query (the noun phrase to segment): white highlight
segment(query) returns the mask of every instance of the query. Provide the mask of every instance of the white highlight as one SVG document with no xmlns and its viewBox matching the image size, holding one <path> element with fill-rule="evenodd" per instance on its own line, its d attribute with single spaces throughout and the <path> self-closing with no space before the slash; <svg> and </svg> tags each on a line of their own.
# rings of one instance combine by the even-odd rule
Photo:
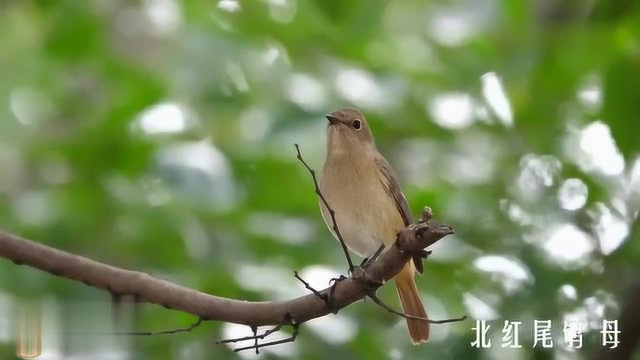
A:
<svg viewBox="0 0 640 360">
<path fill-rule="evenodd" d="M 179 133 L 184 131 L 188 128 L 188 123 L 186 111 L 178 104 L 173 102 L 167 102 L 155 105 L 144 111 L 142 115 L 137 120 L 133 125 L 140 128 L 145 134 L 166 134 Z"/>
<path fill-rule="evenodd" d="M 472 100 L 468 94 L 460 93 L 447 93 L 435 97 L 428 105 L 428 110 L 436 123 L 441 126 L 448 129 L 462 129 L 472 124 L 474 120 L 474 105 Z"/>
<path fill-rule="evenodd" d="M 568 268 L 576 268 L 587 264 L 589 255 L 594 249 L 594 241 L 590 236 L 572 224 L 567 223 L 558 226 L 552 229 L 543 245 L 544 250 L 557 262 L 561 265 Z"/>
<path fill-rule="evenodd" d="M 287 94 L 290 100 L 306 110 L 311 111 L 317 111 L 327 106 L 327 93 L 325 88 L 321 82 L 310 76 L 305 74 L 292 74 L 287 81 Z"/>
<path fill-rule="evenodd" d="M 492 279 L 499 282 L 503 287 L 507 293 L 511 294 L 523 288 L 524 286 L 533 282 L 533 278 L 529 271 L 525 266 L 525 265 L 514 259 L 509 259 L 505 257 L 496 255 L 489 255 L 478 258 L 472 263 L 477 269 L 491 274 Z"/>
<path fill-rule="evenodd" d="M 248 141 L 255 142 L 264 140 L 270 134 L 273 124 L 273 120 L 267 111 L 262 109 L 254 108 L 242 113 L 239 118 L 239 128 L 242 138 Z"/>
<path fill-rule="evenodd" d="M 236 12 L 240 10 L 241 8 L 239 2 L 236 0 L 220 0 L 217 5 L 219 9 L 230 12 Z"/>
<path fill-rule="evenodd" d="M 291 342 L 273 346 L 268 346 L 260 349 L 261 354 L 256 354 L 255 351 L 242 351 L 237 354 L 243 359 L 259 359 L 264 358 L 263 353 L 273 354 L 279 357 L 296 358 L 299 351 L 297 342 Z M 229 323 L 224 323 L 222 330 L 223 338 L 227 339 L 244 337 L 254 335 L 250 327 L 245 325 Z M 250 346 L 254 344 L 253 340 L 239 342 L 227 344 L 224 344 L 232 349 L 241 347 Z M 288 337 L 291 334 L 278 332 L 271 335 L 266 341 L 274 341 Z M 274 327 L 270 326 L 263 326 L 261 327 L 257 327 L 257 333 L 261 334 Z M 286 327 L 282 329 L 286 331 Z"/>
<path fill-rule="evenodd" d="M 339 72 L 336 78 L 335 85 L 338 92 L 345 98 L 364 107 L 379 108 L 383 108 L 387 106 L 390 98 L 386 96 L 383 90 L 372 75 L 364 70 L 356 69 L 347 69 Z"/>
<path fill-rule="evenodd" d="M 595 75 L 590 75 L 585 81 L 584 85 L 578 90 L 577 95 L 578 100 L 587 110 L 595 112 L 601 108 L 602 102 L 602 96 L 601 81 L 599 76 Z"/>
<path fill-rule="evenodd" d="M 472 318 L 484 320 L 493 320 L 497 319 L 499 315 L 495 309 L 487 303 L 468 291 L 463 294 L 463 302 L 469 313 Z"/>
<path fill-rule="evenodd" d="M 11 92 L 9 100 L 9 105 L 15 117 L 22 125 L 31 126 L 35 125 L 47 119 L 54 111 L 54 106 L 44 95 L 37 91 L 30 88 L 17 88 Z"/>
<path fill-rule="evenodd" d="M 147 15 L 154 27 L 157 33 L 167 33 L 176 30 L 180 24 L 182 19 L 181 14 L 181 8 L 175 0 L 144 0 L 146 16 Z"/>
<path fill-rule="evenodd" d="M 562 297 L 569 300 L 577 300 L 577 291 L 575 287 L 571 285 L 567 284 L 561 286 L 560 290 L 559 290 Z"/>
<path fill-rule="evenodd" d="M 609 255 L 622 244 L 629 234 L 629 226 L 623 217 L 615 213 L 608 207 L 601 203 L 596 204 L 594 229 L 600 242 L 601 251 L 605 255 Z"/>
<path fill-rule="evenodd" d="M 482 90 L 483 95 L 489 105 L 494 111 L 503 124 L 509 126 L 513 125 L 513 115 L 511 107 L 503 86 L 499 78 L 495 72 L 490 72 L 481 76 Z"/>
<path fill-rule="evenodd" d="M 298 245 L 310 241 L 315 233 L 315 227 L 308 221 L 302 218 L 287 217 L 282 215 L 271 213 L 255 213 L 248 216 L 247 227 L 248 231 L 253 234 L 263 236 L 267 236 L 279 241 L 294 245 Z"/>
<path fill-rule="evenodd" d="M 516 185 L 519 195 L 525 199 L 532 200 L 536 199 L 546 187 L 552 186 L 555 182 L 556 177 L 562 166 L 561 162 L 555 157 L 548 155 L 539 156 L 534 154 L 525 154 L 520 161 L 520 166 L 521 170 L 516 180 Z"/>
<path fill-rule="evenodd" d="M 596 171 L 609 176 L 615 176 L 621 174 L 625 166 L 625 162 L 623 156 L 617 148 L 608 125 L 599 120 L 589 125 L 581 131 L 579 141 L 579 148 L 585 155 L 579 163 L 586 171 Z"/>
<path fill-rule="evenodd" d="M 347 343 L 357 334 L 358 329 L 356 321 L 349 317 L 343 315 L 338 317 L 334 316 L 326 316 L 312 320 L 308 324 L 309 328 L 318 336 L 327 342 L 336 345 Z"/>
<path fill-rule="evenodd" d="M 211 143 L 209 139 L 198 141 L 175 143 L 161 148 L 157 154 L 158 161 L 162 167 L 177 170 L 180 174 L 180 190 L 197 201 L 201 201 L 213 209 L 220 211 L 225 210 L 235 205 L 236 198 L 235 187 L 230 166 L 223 153 Z M 196 193 L 193 189 L 199 189 Z M 197 170 L 195 171 L 184 171 L 186 170 Z"/>
<path fill-rule="evenodd" d="M 475 32 L 476 28 L 469 18 L 457 13 L 449 13 L 441 12 L 436 15 L 429 24 L 430 24 L 429 29 L 431 34 L 436 41 L 446 46 L 457 46 L 461 45 L 470 38 Z"/>
<path fill-rule="evenodd" d="M 192 142 L 177 144 L 162 149 L 160 155 L 162 159 L 170 163 L 179 163 L 191 168 L 200 170 L 212 176 L 227 173 L 228 164 L 223 154 L 207 140 Z"/>
<path fill-rule="evenodd" d="M 577 210 L 583 207 L 586 203 L 588 196 L 588 189 L 586 185 L 582 180 L 575 178 L 564 180 L 558 191 L 558 199 L 561 207 L 567 210 Z"/>
<path fill-rule="evenodd" d="M 282 23 L 290 23 L 294 18 L 296 14 L 297 10 L 297 0 L 266 0 L 269 7 L 269 13 L 271 17 L 276 21 Z"/>
</svg>

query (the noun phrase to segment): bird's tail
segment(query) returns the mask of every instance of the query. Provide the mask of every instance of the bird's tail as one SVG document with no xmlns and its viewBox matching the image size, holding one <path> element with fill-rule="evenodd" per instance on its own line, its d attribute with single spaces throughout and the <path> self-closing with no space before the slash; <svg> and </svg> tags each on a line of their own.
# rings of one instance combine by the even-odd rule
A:
<svg viewBox="0 0 640 360">
<path fill-rule="evenodd" d="M 411 262 L 408 262 L 403 269 L 394 279 L 397 292 L 401 302 L 405 314 L 420 317 L 427 318 L 427 315 L 419 295 L 414 278 L 414 271 Z M 428 340 L 430 333 L 430 326 L 429 322 L 412 319 L 406 319 L 409 332 L 413 344 L 416 345 Z"/>
</svg>

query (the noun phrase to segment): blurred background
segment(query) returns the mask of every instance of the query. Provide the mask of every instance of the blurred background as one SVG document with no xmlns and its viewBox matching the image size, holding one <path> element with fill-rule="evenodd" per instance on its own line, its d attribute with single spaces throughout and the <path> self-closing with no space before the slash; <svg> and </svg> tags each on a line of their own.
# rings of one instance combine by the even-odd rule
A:
<svg viewBox="0 0 640 360">
<path fill-rule="evenodd" d="M 640 144 L 640 3 L 621 0 L 433 0 L 427 1 L 175 0 L 3 1 L 0 9 L 0 228 L 46 244 L 117 266 L 144 271 L 212 294 L 248 300 L 288 299 L 308 293 L 292 276 L 295 269 L 318 289 L 347 269 L 340 248 L 321 220 L 310 177 L 295 157 L 295 142 L 311 166 L 320 170 L 325 152 L 326 113 L 344 106 L 357 107 L 366 114 L 379 148 L 397 170 L 413 213 L 428 204 L 437 218 L 454 226 L 456 234 L 438 243 L 417 282 L 431 318 L 471 316 L 466 322 L 433 326 L 430 344 L 411 347 L 403 320 L 365 301 L 304 325 L 296 342 L 266 349 L 259 355 L 213 344 L 215 339 L 250 334 L 248 327 L 211 322 L 188 334 L 148 337 L 117 337 L 89 335 L 111 327 L 110 294 L 7 261 L 0 261 L 0 359 L 14 358 L 16 309 L 28 301 L 37 302 L 43 315 L 43 359 L 561 359 L 582 359 L 602 351 L 601 321 L 617 319 L 624 305 L 640 297 L 629 295 L 640 280 Z M 185 326 L 196 320 L 192 316 L 143 304 L 131 329 L 160 330 Z M 553 349 L 533 348 L 532 320 L 553 320 Z M 563 320 L 583 321 L 584 347 L 578 351 L 564 346 Z M 519 334 L 522 349 L 502 349 L 503 320 L 523 321 Z M 487 320 L 492 346 L 488 349 L 472 348 L 474 319 Z M 391 306 L 400 306 L 390 286 L 380 294 Z"/>
</svg>

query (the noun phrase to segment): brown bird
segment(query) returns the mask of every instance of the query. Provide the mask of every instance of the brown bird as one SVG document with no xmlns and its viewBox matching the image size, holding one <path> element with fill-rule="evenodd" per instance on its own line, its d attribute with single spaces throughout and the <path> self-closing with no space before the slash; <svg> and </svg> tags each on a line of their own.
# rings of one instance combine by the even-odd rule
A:
<svg viewBox="0 0 640 360">
<path fill-rule="evenodd" d="M 335 213 L 338 228 L 347 246 L 360 256 L 371 256 L 383 244 L 388 247 L 394 244 L 397 232 L 413 222 L 412 216 L 405 196 L 402 192 L 396 173 L 388 162 L 377 150 L 372 133 L 363 114 L 354 109 L 341 109 L 326 115 L 328 122 L 327 153 L 320 180 L 320 190 Z M 409 261 L 398 275 L 394 277 L 395 286 L 405 313 L 412 316 L 427 317 L 414 280 L 416 269 L 414 263 L 421 265 L 419 261 Z M 426 341 L 429 337 L 430 327 L 427 321 L 406 319 L 413 345 Z M 321 212 L 325 223 L 333 235 L 337 239 L 330 214 L 323 202 L 319 200 Z M 422 271 L 421 266 L 417 269 Z"/>
</svg>

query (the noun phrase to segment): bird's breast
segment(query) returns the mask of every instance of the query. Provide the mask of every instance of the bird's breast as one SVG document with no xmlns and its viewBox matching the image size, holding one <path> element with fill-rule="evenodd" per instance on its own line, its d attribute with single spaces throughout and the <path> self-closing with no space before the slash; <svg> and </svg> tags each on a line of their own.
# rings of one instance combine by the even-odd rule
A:
<svg viewBox="0 0 640 360">
<path fill-rule="evenodd" d="M 370 256 L 382 243 L 391 244 L 395 241 L 395 234 L 405 225 L 394 201 L 387 193 L 382 184 L 380 175 L 372 159 L 369 163 L 363 159 L 354 160 L 346 158 L 328 158 L 323 168 L 320 181 L 320 190 L 330 206 L 334 211 L 339 230 L 348 247 L 362 256 Z M 320 206 L 324 220 L 334 236 L 336 236 L 330 214 L 320 199 Z"/>
</svg>

